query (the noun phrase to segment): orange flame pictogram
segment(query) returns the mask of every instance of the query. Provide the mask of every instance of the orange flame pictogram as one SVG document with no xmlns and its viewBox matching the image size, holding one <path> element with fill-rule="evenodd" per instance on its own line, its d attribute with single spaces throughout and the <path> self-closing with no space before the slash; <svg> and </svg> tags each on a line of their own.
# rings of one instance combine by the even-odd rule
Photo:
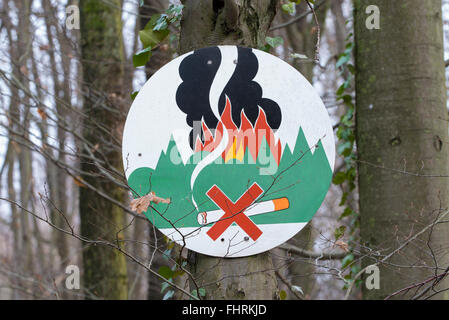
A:
<svg viewBox="0 0 449 320">
<path fill-rule="evenodd" d="M 203 135 L 204 143 L 197 137 L 195 148 L 195 152 L 203 151 L 212 152 L 221 142 L 223 135 L 223 130 L 226 129 L 229 137 L 228 144 L 222 155 L 225 162 L 235 158 L 241 161 L 244 161 L 245 151 L 248 150 L 255 162 L 257 158 L 264 138 L 278 166 L 281 158 L 281 145 L 274 136 L 274 132 L 268 124 L 266 115 L 263 109 L 259 107 L 259 113 L 254 126 L 250 123 L 243 110 L 241 112 L 241 123 L 239 129 L 232 120 L 232 108 L 230 100 L 226 96 L 226 104 L 221 116 L 220 120 L 215 131 L 215 136 L 202 120 L 201 127 Z"/>
</svg>

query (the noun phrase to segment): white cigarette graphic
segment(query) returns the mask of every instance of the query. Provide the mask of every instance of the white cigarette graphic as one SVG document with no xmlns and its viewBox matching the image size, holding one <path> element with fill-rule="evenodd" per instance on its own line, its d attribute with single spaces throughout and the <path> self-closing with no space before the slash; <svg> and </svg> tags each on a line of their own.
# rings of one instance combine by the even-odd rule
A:
<svg viewBox="0 0 449 320">
<path fill-rule="evenodd" d="M 244 211 L 244 215 L 251 216 L 284 210 L 289 208 L 289 200 L 285 197 L 275 199 L 253 204 L 248 209 Z M 213 210 L 215 211 L 200 212 L 197 217 L 198 223 L 201 225 L 217 222 L 225 213 L 221 210 Z"/>
</svg>

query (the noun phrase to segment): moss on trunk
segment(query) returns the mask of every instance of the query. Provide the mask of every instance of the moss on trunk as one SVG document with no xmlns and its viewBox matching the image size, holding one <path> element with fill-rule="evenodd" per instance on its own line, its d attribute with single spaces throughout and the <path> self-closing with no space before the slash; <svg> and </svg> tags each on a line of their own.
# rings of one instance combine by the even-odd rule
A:
<svg viewBox="0 0 449 320">
<path fill-rule="evenodd" d="M 120 134 L 123 123 L 123 117 L 119 114 L 123 107 L 121 102 L 124 73 L 123 68 L 124 55 L 121 28 L 121 1 L 113 0 L 106 2 L 94 0 L 81 0 L 80 4 L 81 22 L 81 51 L 84 88 L 86 94 L 83 107 L 83 113 L 87 115 L 83 124 L 83 137 L 91 146 L 84 146 L 82 152 L 84 156 L 89 154 L 85 148 L 98 147 L 94 154 L 99 158 L 106 161 L 106 169 L 111 168 L 122 170 L 120 146 L 116 143 L 121 139 Z M 98 297 L 108 299 L 127 299 L 127 277 L 125 257 L 118 251 L 106 246 L 94 246 L 90 245 L 83 250 L 83 287 Z M 80 187 L 80 196 L 81 235 L 91 240 L 100 239 L 113 242 L 123 239 L 122 232 L 124 225 L 124 211 L 88 188 Z M 87 159 L 81 159 L 81 170 L 86 173 L 82 178 L 91 185 L 122 204 L 126 198 L 123 190 L 101 174 L 97 166 Z"/>
</svg>

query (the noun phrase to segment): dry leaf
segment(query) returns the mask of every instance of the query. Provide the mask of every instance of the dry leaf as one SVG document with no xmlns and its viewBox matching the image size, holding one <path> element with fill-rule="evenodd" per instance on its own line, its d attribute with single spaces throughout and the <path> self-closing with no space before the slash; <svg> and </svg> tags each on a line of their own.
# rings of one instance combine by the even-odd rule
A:
<svg viewBox="0 0 449 320">
<path fill-rule="evenodd" d="M 150 192 L 150 193 L 142 197 L 132 200 L 130 204 L 132 212 L 133 211 L 135 211 L 140 214 L 141 213 L 147 211 L 148 207 L 149 207 L 151 202 L 153 202 L 157 204 L 160 203 L 170 203 L 170 199 L 166 199 L 162 198 L 156 196 L 154 192 Z"/>
<path fill-rule="evenodd" d="M 28 76 L 28 71 L 26 66 L 24 65 L 23 64 L 20 68 L 21 73 L 25 75 L 26 76 Z"/>
<path fill-rule="evenodd" d="M 86 188 L 87 186 L 82 182 L 82 178 L 79 176 L 75 176 L 77 177 L 73 177 L 74 183 L 79 187 Z"/>
<path fill-rule="evenodd" d="M 38 108 L 37 111 L 41 118 L 44 120 L 47 118 L 46 112 L 42 109 L 40 108 Z"/>
<path fill-rule="evenodd" d="M 50 48 L 49 45 L 40 45 L 39 48 L 41 51 L 46 51 Z"/>
<path fill-rule="evenodd" d="M 96 144 L 95 144 L 93 148 L 90 150 L 94 153 L 99 150 L 100 144 L 98 143 Z"/>
<path fill-rule="evenodd" d="M 347 243 L 341 240 L 339 240 L 335 242 L 335 246 L 337 246 L 344 250 L 346 252 L 350 251 L 349 250 L 348 247 L 349 247 Z"/>
</svg>

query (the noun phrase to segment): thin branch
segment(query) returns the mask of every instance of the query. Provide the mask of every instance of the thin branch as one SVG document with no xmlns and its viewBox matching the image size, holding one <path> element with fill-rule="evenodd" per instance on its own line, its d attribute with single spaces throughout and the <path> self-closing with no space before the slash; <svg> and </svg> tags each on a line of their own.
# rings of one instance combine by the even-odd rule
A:
<svg viewBox="0 0 449 320">
<path fill-rule="evenodd" d="M 280 270 L 276 270 L 275 273 L 279 278 L 289 289 L 292 294 L 299 300 L 305 300 L 294 290 L 293 289 L 293 285 L 284 277 L 283 277 L 279 271 Z"/>
<path fill-rule="evenodd" d="M 286 27 L 295 23 L 301 20 L 306 17 L 310 14 L 314 13 L 314 11 L 313 9 L 299 15 L 284 23 L 274 26 L 269 29 L 269 31 L 272 31 Z M 314 9 L 316 10 L 320 8 L 322 5 L 326 3 L 326 0 L 324 0 L 319 3 L 315 5 Z"/>
<path fill-rule="evenodd" d="M 339 260 L 344 258 L 348 253 L 343 251 L 344 252 L 317 252 L 306 250 L 288 243 L 284 243 L 279 247 L 281 248 L 294 253 L 302 257 L 306 258 L 322 260 Z M 354 254 L 355 256 L 358 254 Z"/>
<path fill-rule="evenodd" d="M 419 232 L 415 234 L 415 235 L 411 237 L 401 245 L 386 256 L 381 260 L 375 263 L 364 268 L 357 273 L 354 278 L 351 282 L 347 290 L 345 295 L 344 300 L 348 299 L 351 292 L 356 281 L 367 269 L 368 268 L 372 266 L 376 266 L 385 262 L 405 247 L 411 242 L 417 239 L 417 238 L 435 225 L 439 223 L 445 217 L 449 214 L 449 210 L 446 210 L 439 218 L 432 223 L 428 225 Z"/>
<path fill-rule="evenodd" d="M 319 22 L 314 8 L 310 3 L 309 0 L 306 0 L 306 2 L 310 9 L 313 14 L 316 25 L 317 31 L 317 40 L 315 48 L 315 62 L 318 63 L 319 63 L 319 59 L 320 43 L 321 31 Z"/>
<path fill-rule="evenodd" d="M 90 245 L 100 245 L 107 246 L 118 251 L 123 254 L 127 257 L 141 266 L 161 280 L 165 282 L 170 286 L 182 292 L 188 296 L 193 299 L 198 300 L 198 297 L 194 296 L 186 290 L 171 282 L 142 262 L 120 246 L 108 241 L 102 240 L 93 240 L 86 238 L 80 234 L 76 234 L 73 230 L 68 231 L 57 226 L 47 218 L 43 218 L 37 214 L 25 208 L 18 203 L 10 200 L 6 198 L 0 197 L 0 200 L 2 200 L 12 204 L 31 215 L 37 219 L 46 223 L 50 226 L 58 231 L 62 232 Z"/>
</svg>

